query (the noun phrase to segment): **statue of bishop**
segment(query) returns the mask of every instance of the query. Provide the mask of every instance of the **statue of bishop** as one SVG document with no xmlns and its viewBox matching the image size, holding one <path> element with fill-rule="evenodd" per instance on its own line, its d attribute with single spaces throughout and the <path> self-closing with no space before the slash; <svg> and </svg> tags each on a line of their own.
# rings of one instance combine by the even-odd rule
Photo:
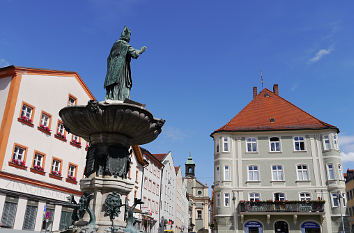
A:
<svg viewBox="0 0 354 233">
<path fill-rule="evenodd" d="M 115 42 L 113 46 L 107 59 L 107 72 L 104 84 L 104 88 L 106 89 L 106 93 L 105 100 L 119 100 L 123 101 L 130 98 L 130 90 L 132 86 L 131 70 L 130 66 L 131 58 L 137 59 L 146 49 L 146 46 L 144 46 L 139 50 L 133 48 L 129 43 L 131 34 L 131 30 L 125 26 L 121 34 L 120 39 Z"/>
</svg>

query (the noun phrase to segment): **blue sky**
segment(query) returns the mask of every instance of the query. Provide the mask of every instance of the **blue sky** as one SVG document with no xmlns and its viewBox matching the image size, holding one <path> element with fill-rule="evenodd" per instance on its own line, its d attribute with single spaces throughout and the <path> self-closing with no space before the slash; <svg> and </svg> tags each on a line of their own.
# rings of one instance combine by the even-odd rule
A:
<svg viewBox="0 0 354 233">
<path fill-rule="evenodd" d="M 354 125 L 352 121 L 354 113 L 354 26 L 353 1 L 263 1 L 259 0 L 247 1 L 169 1 L 127 0 L 27 1 L 5 0 L 1 2 L 0 57 L 0 66 L 13 65 L 29 67 L 77 71 L 99 101 L 104 98 L 103 82 L 106 72 L 106 60 L 113 42 L 118 39 L 124 24 L 132 29 L 131 45 L 136 48 L 146 45 L 148 50 L 137 60 L 132 61 L 133 83 L 131 99 L 146 104 L 156 117 L 167 119 L 163 132 L 156 141 L 144 146 L 153 153 L 172 152 L 176 165 L 183 165 L 190 151 L 197 165 L 196 174 L 204 182 L 211 186 L 213 179 L 213 142 L 209 135 L 216 129 L 224 125 L 252 99 L 252 86 L 261 88 L 259 74 L 263 71 L 264 87 L 271 89 L 274 83 L 278 83 L 281 96 L 325 122 L 336 125 L 341 131 L 340 137 L 345 169 L 354 167 Z"/>
</svg>

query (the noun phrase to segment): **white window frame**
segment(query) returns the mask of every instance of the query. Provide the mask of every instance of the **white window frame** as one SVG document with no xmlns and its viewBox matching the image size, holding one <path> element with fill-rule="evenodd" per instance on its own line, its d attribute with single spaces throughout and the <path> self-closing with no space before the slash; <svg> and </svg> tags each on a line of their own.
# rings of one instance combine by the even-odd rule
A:
<svg viewBox="0 0 354 233">
<path fill-rule="evenodd" d="M 229 165 L 225 165 L 224 168 L 224 181 L 231 181 L 231 175 L 230 166 Z M 227 176 L 228 174 L 228 178 Z"/>
<path fill-rule="evenodd" d="M 230 207 L 230 193 L 224 193 L 224 207 Z"/>
<path fill-rule="evenodd" d="M 296 168 L 297 181 L 310 181 L 309 171 L 308 166 L 307 164 L 298 164 L 297 163 Z M 307 176 L 307 179 L 304 179 L 304 174 L 308 175 Z M 300 179 L 299 174 L 300 171 L 301 173 L 302 179 Z M 302 166 L 301 167 L 299 170 L 298 166 Z M 303 166 L 306 166 L 306 169 L 303 168 Z"/>
<path fill-rule="evenodd" d="M 331 149 L 330 135 L 328 134 L 324 134 L 326 135 L 322 135 L 323 145 L 324 150 L 327 151 Z M 328 143 L 325 142 L 328 141 Z"/>
<path fill-rule="evenodd" d="M 76 166 L 70 164 L 69 167 L 68 172 L 68 176 L 76 177 L 75 176 Z M 72 168 L 74 169 L 71 169 Z"/>
<path fill-rule="evenodd" d="M 216 196 L 216 207 L 220 207 L 220 193 L 217 193 Z"/>
<path fill-rule="evenodd" d="M 76 99 L 70 96 L 69 97 L 68 102 L 68 106 L 75 106 L 76 104 Z M 72 100 L 74 101 L 71 101 Z"/>
<path fill-rule="evenodd" d="M 215 149 L 216 153 L 219 153 L 220 151 L 220 138 L 216 138 L 215 141 Z"/>
<path fill-rule="evenodd" d="M 251 192 L 253 193 L 249 193 L 248 197 L 249 195 L 249 201 L 260 201 L 260 193 Z"/>
<path fill-rule="evenodd" d="M 32 115 L 33 108 L 25 104 L 23 104 L 21 111 L 21 117 L 24 116 L 28 118 L 29 119 L 31 119 Z"/>
<path fill-rule="evenodd" d="M 79 143 L 80 141 L 78 136 L 74 135 L 72 135 L 72 141 Z"/>
<path fill-rule="evenodd" d="M 225 152 L 229 152 L 230 150 L 230 141 L 229 137 L 222 137 L 222 151 Z"/>
<path fill-rule="evenodd" d="M 255 137 L 249 137 L 247 138 L 246 139 L 246 152 L 251 153 L 257 153 L 258 151 L 258 147 L 257 138 Z M 249 150 L 248 146 L 250 145 L 251 150 Z M 255 150 L 253 150 L 254 148 L 253 146 L 255 145 Z"/>
<path fill-rule="evenodd" d="M 20 147 L 22 146 L 15 145 L 14 151 L 13 153 L 12 160 L 17 160 L 23 162 L 24 160 L 25 155 L 26 151 L 26 148 Z M 20 152 L 21 150 L 21 154 Z"/>
<path fill-rule="evenodd" d="M 340 201 L 339 197 L 338 199 L 338 195 L 337 193 L 331 193 L 331 198 L 332 208 L 334 208 L 339 207 Z M 335 205 L 334 199 L 337 199 L 337 201 L 338 205 Z M 335 195 L 336 198 L 334 198 Z"/>
<path fill-rule="evenodd" d="M 339 150 L 339 147 L 338 134 L 334 133 L 336 134 L 333 134 L 333 146 L 335 150 Z"/>
<path fill-rule="evenodd" d="M 218 166 L 216 166 L 215 171 L 215 181 L 218 182 L 220 181 L 220 167 Z"/>
<path fill-rule="evenodd" d="M 283 166 L 278 164 L 279 165 L 272 165 L 271 166 L 272 181 L 282 181 L 286 180 L 284 178 L 284 173 Z M 274 168 L 274 166 L 276 167 L 275 171 Z M 277 169 L 279 168 L 280 166 L 280 169 Z M 273 176 L 276 175 L 276 177 Z M 275 173 L 277 174 L 274 174 Z"/>
<path fill-rule="evenodd" d="M 44 155 L 43 155 L 39 153 L 35 153 L 33 162 L 33 166 L 36 166 L 43 167 L 42 164 L 43 166 L 43 161 Z M 40 157 L 40 159 L 37 158 Z"/>
<path fill-rule="evenodd" d="M 334 165 L 332 163 L 328 163 L 327 166 L 327 170 L 328 180 L 335 180 L 335 178 Z M 330 168 L 330 164 L 332 167 L 333 168 Z"/>
<path fill-rule="evenodd" d="M 53 159 L 52 167 L 52 171 L 59 172 L 60 172 L 61 161 L 56 159 Z"/>
<path fill-rule="evenodd" d="M 41 125 L 45 127 L 48 127 L 49 125 L 50 120 L 50 116 L 44 113 L 42 113 L 41 118 Z"/>
<path fill-rule="evenodd" d="M 306 140 L 304 136 L 294 136 L 293 139 L 294 151 L 306 151 Z M 296 149 L 296 145 L 298 144 L 299 145 L 299 149 Z M 303 144 L 303 149 L 301 149 L 301 144 Z"/>
<path fill-rule="evenodd" d="M 260 181 L 260 179 L 259 166 L 257 165 L 248 165 L 247 168 L 247 181 L 252 181 L 250 182 L 254 181 L 256 182 Z M 257 181 L 256 179 L 249 179 L 251 178 L 250 173 L 251 171 L 252 173 L 252 177 L 254 178 L 254 174 L 257 174 L 257 179 L 258 177 Z M 258 168 L 255 170 L 250 170 L 250 167 L 254 168 L 254 167 Z"/>
<path fill-rule="evenodd" d="M 269 137 L 269 152 L 273 153 L 277 153 L 282 152 L 282 148 L 281 141 L 280 137 L 276 136 L 272 136 L 272 137 Z M 273 143 L 276 144 L 276 142 L 280 143 L 279 144 L 279 150 L 276 150 L 272 151 L 272 145 Z M 276 141 L 272 142 L 271 141 L 272 138 L 278 138 L 278 141 Z"/>
<path fill-rule="evenodd" d="M 311 193 L 309 192 L 300 192 L 299 195 L 299 201 L 310 201 L 311 199 Z M 303 194 L 303 198 L 302 196 Z"/>
<path fill-rule="evenodd" d="M 278 201 L 285 201 L 286 200 L 286 196 L 285 193 L 281 192 L 276 192 L 274 193 L 273 194 L 273 200 L 274 202 L 276 198 L 275 195 L 278 194 L 282 194 L 283 197 L 278 199 L 280 200 Z"/>
<path fill-rule="evenodd" d="M 62 122 L 58 122 L 57 134 L 60 135 L 64 136 L 65 129 L 63 123 Z"/>
<path fill-rule="evenodd" d="M 337 164 L 337 166 L 339 177 L 340 180 L 344 180 L 343 168 L 341 164 Z"/>
</svg>

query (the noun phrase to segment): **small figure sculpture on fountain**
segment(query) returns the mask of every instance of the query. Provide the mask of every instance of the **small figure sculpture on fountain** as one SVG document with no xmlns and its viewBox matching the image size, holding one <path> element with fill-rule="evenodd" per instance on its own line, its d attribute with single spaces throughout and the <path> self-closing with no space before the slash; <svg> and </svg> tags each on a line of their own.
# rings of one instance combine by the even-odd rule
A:
<svg viewBox="0 0 354 233">
<path fill-rule="evenodd" d="M 141 201 L 141 199 L 134 198 L 134 205 L 129 208 L 128 204 L 128 200 L 126 198 L 125 220 L 127 223 L 126 227 L 124 230 L 124 232 L 135 233 L 138 231 L 134 228 L 135 221 L 136 223 L 136 218 L 133 216 L 135 207 L 139 204 L 143 204 L 145 203 Z"/>
<path fill-rule="evenodd" d="M 107 72 L 104 84 L 104 88 L 106 89 L 106 100 L 119 100 L 124 101 L 126 98 L 130 99 L 130 90 L 132 86 L 131 70 L 130 66 L 131 58 L 137 59 L 146 49 L 146 46 L 144 46 L 139 50 L 134 49 L 129 43 L 130 42 L 131 30 L 125 26 L 121 34 L 120 39 L 115 42 L 113 46 L 107 59 Z"/>
</svg>

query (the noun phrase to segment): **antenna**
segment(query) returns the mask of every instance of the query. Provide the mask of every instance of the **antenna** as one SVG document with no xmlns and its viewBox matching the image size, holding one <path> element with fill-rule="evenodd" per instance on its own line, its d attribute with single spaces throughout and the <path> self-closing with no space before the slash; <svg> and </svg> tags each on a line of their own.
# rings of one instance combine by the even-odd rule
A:
<svg viewBox="0 0 354 233">
<path fill-rule="evenodd" d="M 264 84 L 263 79 L 263 75 L 261 70 L 260 74 L 261 84 L 261 88 L 263 91 L 263 82 Z"/>
</svg>

